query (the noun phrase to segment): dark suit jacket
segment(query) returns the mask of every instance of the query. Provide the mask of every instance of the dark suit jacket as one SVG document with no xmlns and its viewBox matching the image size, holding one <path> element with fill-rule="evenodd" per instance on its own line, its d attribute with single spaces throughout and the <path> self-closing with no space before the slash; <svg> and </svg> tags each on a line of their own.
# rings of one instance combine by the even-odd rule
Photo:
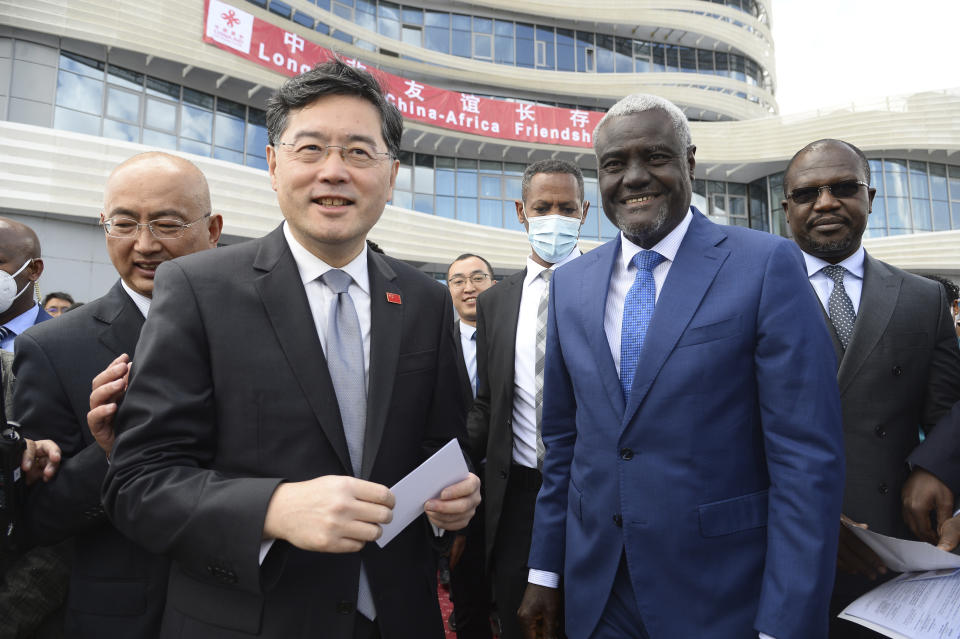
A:
<svg viewBox="0 0 960 639">
<path fill-rule="evenodd" d="M 52 482 L 36 484 L 29 494 L 27 512 L 29 529 L 35 544 L 51 544 L 74 536 L 75 550 L 66 623 L 68 637 L 157 637 L 166 586 L 167 560 L 149 553 L 121 535 L 105 517 L 100 500 L 100 488 L 108 467 L 105 455 L 93 439 L 86 422 L 92 379 L 123 352 L 133 357 L 143 320 L 142 314 L 118 281 L 106 295 L 45 324 L 34 326 L 17 338 L 14 365 L 17 381 L 13 405 L 28 438 L 53 439 L 61 448 L 65 459 Z"/>
<path fill-rule="evenodd" d="M 839 362 L 838 381 L 842 404 L 847 467 L 844 513 L 854 520 L 867 523 L 873 531 L 898 537 L 913 537 L 902 518 L 901 490 L 909 472 L 907 458 L 919 442 L 919 426 L 928 432 L 960 397 L 960 353 L 942 287 L 936 282 L 906 272 L 873 258 L 868 253 L 865 257 L 863 286 L 859 310 L 850 343 L 845 354 L 828 320 Z"/>
<path fill-rule="evenodd" d="M 158 270 L 150 316 L 143 331 L 130 386 L 118 417 L 122 428 L 103 490 L 107 512 L 122 531 L 154 551 L 173 558 L 162 637 L 351 637 L 361 558 L 369 577 L 383 638 L 443 637 L 429 535 L 424 518 L 414 523 L 382 549 L 372 543 L 356 554 L 310 553 L 277 541 L 260 567 L 258 560 L 266 508 L 278 483 L 351 473 L 351 465 L 332 383 L 297 267 L 280 227 L 264 238 L 167 262 Z M 465 434 L 457 384 L 451 298 L 444 287 L 404 263 L 369 251 L 371 326 L 367 423 L 361 477 L 390 487 L 452 437 Z"/>
<path fill-rule="evenodd" d="M 559 269 L 552 278 L 546 352 L 542 430 L 546 450 L 542 487 L 538 497 L 529 567 L 564 574 L 566 631 L 571 639 L 588 638 L 604 609 L 624 553 L 638 607 L 650 638 L 747 638 L 763 632 L 780 639 L 825 639 L 827 631 L 827 605 L 835 567 L 843 478 L 843 443 L 834 354 L 796 247 L 782 238 L 741 228 L 715 225 L 695 211 L 657 300 L 629 398 L 625 400 L 604 328 L 607 287 L 621 247 L 619 237 Z"/>
<path fill-rule="evenodd" d="M 479 467 L 480 460 L 487 457 L 483 480 L 485 493 L 485 531 L 486 561 L 489 566 L 499 523 L 512 461 L 513 437 L 512 417 L 514 396 L 515 345 L 519 313 L 526 268 L 483 292 L 478 298 L 477 343 L 478 390 L 476 398 L 468 415 L 467 427 L 474 464 Z"/>
<path fill-rule="evenodd" d="M 909 463 L 923 468 L 934 474 L 949 487 L 956 495 L 960 495 L 960 402 L 957 402 L 949 413 L 943 416 L 935 428 L 918 447 L 914 449 L 909 458 Z"/>
</svg>

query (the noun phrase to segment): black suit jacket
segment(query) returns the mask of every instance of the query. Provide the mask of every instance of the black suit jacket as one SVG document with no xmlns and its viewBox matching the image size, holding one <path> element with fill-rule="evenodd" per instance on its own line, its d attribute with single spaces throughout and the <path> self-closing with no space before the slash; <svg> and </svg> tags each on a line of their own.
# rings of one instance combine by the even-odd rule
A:
<svg viewBox="0 0 960 639">
<path fill-rule="evenodd" d="M 856 521 L 865 522 L 876 532 L 907 538 L 912 537 L 902 517 L 901 491 L 909 472 L 907 458 L 918 444 L 920 427 L 929 433 L 960 397 L 960 352 L 942 287 L 938 283 L 906 272 L 873 258 L 868 253 L 865 257 L 863 289 L 857 317 L 850 343 L 844 353 L 828 319 L 839 363 L 838 382 L 842 401 L 847 473 L 843 512 Z"/>
<path fill-rule="evenodd" d="M 485 529 L 486 562 L 489 567 L 505 495 L 512 461 L 513 439 L 512 417 L 514 396 L 515 341 L 526 268 L 485 291 L 478 297 L 477 348 L 478 384 L 477 396 L 469 413 L 467 423 L 471 452 L 476 467 L 482 458 L 487 457 L 484 471 L 485 509 L 486 522 Z"/>
<path fill-rule="evenodd" d="M 455 320 L 453 329 L 454 333 L 454 340 L 458 358 L 458 376 L 460 383 L 460 393 L 464 406 L 470 407 L 474 400 L 472 383 L 466 365 L 461 340 L 461 335 L 460 320 Z"/>
<path fill-rule="evenodd" d="M 383 638 L 443 637 L 429 533 L 422 517 L 382 549 L 373 543 L 352 554 L 310 553 L 277 541 L 260 567 L 258 559 L 266 509 L 277 484 L 329 475 L 349 475 L 351 466 L 335 393 L 299 273 L 280 227 L 264 238 L 167 262 L 158 269 L 151 312 L 143 332 L 129 389 L 118 417 L 121 428 L 104 488 L 105 508 L 118 527 L 134 539 L 173 558 L 162 637 L 351 637 L 361 558 L 369 578 Z M 370 360 L 367 423 L 361 477 L 390 487 L 451 438 L 464 434 L 453 343 L 452 301 L 446 289 L 412 267 L 368 251 L 371 306 Z"/>
<path fill-rule="evenodd" d="M 52 482 L 36 484 L 29 493 L 27 511 L 29 531 L 35 544 L 51 544 L 73 536 L 75 549 L 66 620 L 67 637 L 157 637 L 169 570 L 165 558 L 150 554 L 120 534 L 105 517 L 100 500 L 100 488 L 108 467 L 105 455 L 93 439 L 86 422 L 92 379 L 123 352 L 133 357 L 143 320 L 142 314 L 118 281 L 106 295 L 52 321 L 34 326 L 17 338 L 14 368 L 17 380 L 13 408 L 29 438 L 54 440 L 61 448 L 65 459 Z"/>
</svg>

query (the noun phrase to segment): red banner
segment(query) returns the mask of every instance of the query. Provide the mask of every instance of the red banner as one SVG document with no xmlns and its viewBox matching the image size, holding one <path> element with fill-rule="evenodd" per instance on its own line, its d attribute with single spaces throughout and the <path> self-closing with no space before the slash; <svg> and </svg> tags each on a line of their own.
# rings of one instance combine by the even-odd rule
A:
<svg viewBox="0 0 960 639">
<path fill-rule="evenodd" d="M 496 138 L 577 147 L 592 147 L 592 134 L 603 113 L 503 101 L 442 89 L 370 68 L 358 60 L 343 58 L 347 63 L 370 72 L 378 78 L 387 92 L 387 99 L 398 108 L 405 118 L 442 128 Z M 204 41 L 262 66 L 292 77 L 334 57 L 332 51 L 219 0 L 206 0 Z"/>
</svg>

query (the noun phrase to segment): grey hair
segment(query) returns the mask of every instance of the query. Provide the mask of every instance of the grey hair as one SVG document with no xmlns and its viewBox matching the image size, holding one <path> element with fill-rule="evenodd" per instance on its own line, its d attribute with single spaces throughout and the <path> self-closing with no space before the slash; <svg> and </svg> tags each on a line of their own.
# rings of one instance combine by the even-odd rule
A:
<svg viewBox="0 0 960 639">
<path fill-rule="evenodd" d="M 602 128 L 611 118 L 654 110 L 660 110 L 664 112 L 670 117 L 675 131 L 684 149 L 689 149 L 692 145 L 692 138 L 688 121 L 683 111 L 670 101 L 655 95 L 638 93 L 629 95 L 623 98 L 610 108 L 597 125 L 594 131 L 593 138 L 594 148 L 596 148 L 597 140 Z"/>
</svg>

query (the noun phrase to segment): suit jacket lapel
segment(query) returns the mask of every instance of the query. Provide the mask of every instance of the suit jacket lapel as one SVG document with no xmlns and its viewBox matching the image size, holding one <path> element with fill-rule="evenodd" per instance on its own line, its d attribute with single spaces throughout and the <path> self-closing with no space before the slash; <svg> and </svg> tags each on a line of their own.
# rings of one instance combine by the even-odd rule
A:
<svg viewBox="0 0 960 639">
<path fill-rule="evenodd" d="M 609 286 L 597 286 L 596 282 L 609 282 L 615 264 L 621 253 L 621 244 L 619 234 L 616 240 L 608 243 L 577 259 L 593 261 L 586 267 L 582 281 L 579 299 L 585 300 L 582 306 L 582 320 L 591 351 L 595 359 L 596 367 L 603 387 L 616 415 L 623 415 L 625 407 L 620 381 L 605 332 L 604 323 L 607 293 Z"/>
<path fill-rule="evenodd" d="M 503 298 L 500 305 L 489 309 L 493 312 L 486 314 L 494 316 L 488 321 L 493 322 L 503 321 L 506 330 L 501 333 L 502 342 L 491 346 L 500 350 L 502 355 L 503 369 L 492 373 L 501 375 L 500 379 L 511 380 L 507 385 L 508 399 L 508 406 L 512 406 L 514 399 L 513 385 L 516 350 L 516 338 L 518 327 L 519 314 L 523 291 L 523 283 L 528 269 L 524 269 L 502 281 L 498 286 L 504 286 Z M 502 319 L 498 318 L 502 313 Z"/>
<path fill-rule="evenodd" d="M 700 213 L 695 213 L 660 293 L 644 343 L 622 424 L 624 428 L 630 421 L 649 390 L 663 365 L 688 325 L 719 270 L 729 254 L 729 250 L 716 246 L 727 236 L 720 227 L 709 222 Z"/>
<path fill-rule="evenodd" d="M 368 251 L 368 268 L 370 283 L 371 327 L 370 340 L 370 364 L 368 388 L 368 397 L 361 478 L 369 478 L 381 442 L 389 411 L 401 344 L 404 315 L 404 307 L 402 303 L 402 292 L 395 273 L 386 260 L 372 251 Z M 388 302 L 387 293 L 399 295 L 400 303 Z"/>
<path fill-rule="evenodd" d="M 838 366 L 838 372 L 844 356 L 845 352 L 840 341 L 833 324 L 829 317 L 828 313 L 821 303 L 820 305 L 822 313 L 832 340 Z"/>
<path fill-rule="evenodd" d="M 847 349 L 841 362 L 838 374 L 839 390 L 843 393 L 883 334 L 896 306 L 903 277 L 872 258 L 869 254 L 864 254 L 864 279 L 859 307 L 853 333 Z"/>
<path fill-rule="evenodd" d="M 262 239 L 260 248 L 253 267 L 264 274 L 254 282 L 279 343 L 319 424 L 337 455 L 346 474 L 353 474 L 335 392 L 297 267 L 280 227 Z"/>
<path fill-rule="evenodd" d="M 95 315 L 95 319 L 104 324 L 99 333 L 98 338 L 101 343 L 117 356 L 126 352 L 132 360 L 134 356 L 134 352 L 144 320 L 143 315 L 132 299 L 126 292 L 118 280 L 104 298 Z"/>
<path fill-rule="evenodd" d="M 470 406 L 474 400 L 472 381 L 466 366 L 465 358 L 461 341 L 461 334 L 460 321 L 455 319 L 454 326 L 454 338 L 455 346 L 458 357 L 457 368 L 460 381 L 461 392 L 466 406 Z"/>
</svg>

